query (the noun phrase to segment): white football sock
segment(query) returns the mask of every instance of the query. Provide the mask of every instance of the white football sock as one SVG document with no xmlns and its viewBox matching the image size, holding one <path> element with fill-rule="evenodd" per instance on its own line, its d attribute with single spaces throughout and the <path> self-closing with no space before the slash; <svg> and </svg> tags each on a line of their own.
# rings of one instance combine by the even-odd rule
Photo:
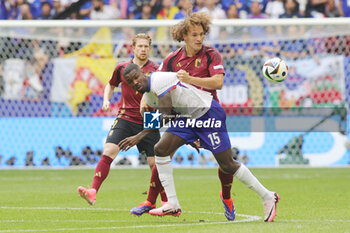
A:
<svg viewBox="0 0 350 233">
<path fill-rule="evenodd" d="M 170 156 L 163 157 L 157 156 L 155 156 L 155 161 L 161 183 L 166 193 L 168 200 L 169 203 L 175 206 L 178 206 L 179 204 L 176 193 L 174 181 L 173 176 L 173 169 Z"/>
<path fill-rule="evenodd" d="M 273 198 L 273 193 L 265 188 L 250 171 L 244 164 L 241 164 L 239 168 L 234 175 L 235 177 L 243 183 L 249 188 L 257 193 L 262 199 L 264 201 L 271 200 L 269 199 Z"/>
</svg>

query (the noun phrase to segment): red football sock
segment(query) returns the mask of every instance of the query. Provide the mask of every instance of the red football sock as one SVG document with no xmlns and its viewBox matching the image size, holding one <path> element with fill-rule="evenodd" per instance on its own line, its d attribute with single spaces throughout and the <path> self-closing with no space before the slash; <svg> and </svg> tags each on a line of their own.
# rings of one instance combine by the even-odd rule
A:
<svg viewBox="0 0 350 233">
<path fill-rule="evenodd" d="M 113 159 L 108 156 L 104 155 L 103 155 L 96 167 L 94 176 L 92 184 L 92 188 L 96 189 L 96 193 L 98 191 L 101 185 L 108 175 L 110 168 L 110 164 L 112 163 Z"/>
<path fill-rule="evenodd" d="M 163 187 L 162 188 L 160 192 L 161 199 L 163 202 L 167 202 L 168 201 L 167 196 Z"/>
<path fill-rule="evenodd" d="M 163 186 L 162 186 L 158 176 L 158 172 L 155 164 L 152 170 L 152 171 L 152 173 L 150 183 L 150 187 L 149 189 L 148 196 L 147 200 L 153 204 L 155 205 L 158 194 L 161 193 L 162 189 L 164 191 L 164 190 Z M 166 192 L 162 192 L 165 197 L 165 199 L 164 200 L 162 195 L 162 201 L 167 201 L 167 198 L 165 193 Z"/>
<path fill-rule="evenodd" d="M 221 182 L 222 190 L 222 195 L 224 199 L 230 199 L 231 197 L 231 189 L 233 180 L 233 176 L 234 175 L 225 173 L 219 168 L 218 171 L 218 175 Z"/>
</svg>

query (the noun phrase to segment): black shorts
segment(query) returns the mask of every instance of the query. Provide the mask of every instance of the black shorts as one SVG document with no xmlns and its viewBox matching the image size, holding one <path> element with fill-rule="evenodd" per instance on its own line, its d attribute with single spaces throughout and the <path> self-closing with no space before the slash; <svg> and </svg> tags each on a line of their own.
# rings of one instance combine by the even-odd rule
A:
<svg viewBox="0 0 350 233">
<path fill-rule="evenodd" d="M 106 143 L 113 143 L 117 145 L 119 142 L 128 137 L 136 135 L 138 133 L 143 130 L 143 125 L 137 124 L 120 118 L 116 118 L 113 124 L 106 140 Z M 137 146 L 138 150 L 140 153 L 145 152 L 145 153 L 147 157 L 153 157 L 154 155 L 154 145 L 158 142 L 160 138 L 160 134 L 159 131 L 158 131 L 148 135 L 140 141 L 140 142 Z"/>
</svg>

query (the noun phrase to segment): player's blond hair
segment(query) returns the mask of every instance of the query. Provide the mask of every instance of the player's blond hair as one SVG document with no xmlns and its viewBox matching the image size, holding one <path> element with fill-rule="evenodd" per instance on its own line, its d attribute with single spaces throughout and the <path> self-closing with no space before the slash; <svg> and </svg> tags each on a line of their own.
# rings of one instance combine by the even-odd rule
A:
<svg viewBox="0 0 350 233">
<path fill-rule="evenodd" d="M 207 35 L 208 34 L 210 30 L 211 18 L 207 13 L 202 12 L 190 13 L 188 11 L 187 15 L 184 20 L 183 20 L 175 25 L 171 28 L 171 33 L 172 37 L 174 40 L 179 42 L 184 41 L 184 35 L 185 35 L 189 32 L 190 26 L 192 26 L 201 25 L 203 29 L 205 35 Z"/>
<path fill-rule="evenodd" d="M 132 44 L 135 48 L 137 41 L 137 40 L 141 39 L 145 39 L 148 40 L 150 47 L 152 43 L 152 41 L 151 37 L 147 34 L 143 33 L 138 33 L 140 34 L 135 35 L 133 39 Z"/>
</svg>

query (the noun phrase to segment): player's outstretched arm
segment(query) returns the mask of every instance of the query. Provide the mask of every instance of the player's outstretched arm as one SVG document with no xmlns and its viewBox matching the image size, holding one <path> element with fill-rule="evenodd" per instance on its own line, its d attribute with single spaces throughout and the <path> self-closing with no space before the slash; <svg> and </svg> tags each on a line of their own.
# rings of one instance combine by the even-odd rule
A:
<svg viewBox="0 0 350 233">
<path fill-rule="evenodd" d="M 144 137 L 153 132 L 157 131 L 157 129 L 144 129 L 135 135 L 130 137 L 128 137 L 122 140 L 118 145 L 121 151 L 126 151 L 130 149 L 132 147 L 138 144 Z M 164 116 L 171 116 L 172 110 L 171 112 L 172 106 L 171 96 L 169 92 L 162 96 L 159 100 L 158 108 L 161 112 L 163 117 Z M 165 123 L 169 121 L 171 119 L 167 117 L 165 118 L 164 119 Z M 161 120 L 161 125 L 163 122 L 163 120 Z"/>
<path fill-rule="evenodd" d="M 107 84 L 104 90 L 104 96 L 103 101 L 102 110 L 106 112 L 109 110 L 110 106 L 110 101 L 109 101 L 111 98 L 113 94 L 113 92 L 115 88 L 115 86 L 113 86 L 108 83 Z"/>
<path fill-rule="evenodd" d="M 204 78 L 190 76 L 188 72 L 184 70 L 180 70 L 177 72 L 177 76 L 180 81 L 183 82 L 199 86 L 207 89 L 216 90 L 221 89 L 223 85 L 224 75 L 225 74 L 217 74 L 210 77 Z"/>
<path fill-rule="evenodd" d="M 155 132 L 158 130 L 156 129 L 143 129 L 142 131 L 137 134 L 133 136 L 128 137 L 119 142 L 118 147 L 119 147 L 121 151 L 126 151 L 130 149 L 132 147 L 138 144 L 144 137 L 153 132 Z"/>
<path fill-rule="evenodd" d="M 145 99 L 145 95 L 144 94 L 140 102 L 140 113 L 142 117 L 144 113 L 146 111 L 150 111 L 150 109 Z"/>
</svg>

